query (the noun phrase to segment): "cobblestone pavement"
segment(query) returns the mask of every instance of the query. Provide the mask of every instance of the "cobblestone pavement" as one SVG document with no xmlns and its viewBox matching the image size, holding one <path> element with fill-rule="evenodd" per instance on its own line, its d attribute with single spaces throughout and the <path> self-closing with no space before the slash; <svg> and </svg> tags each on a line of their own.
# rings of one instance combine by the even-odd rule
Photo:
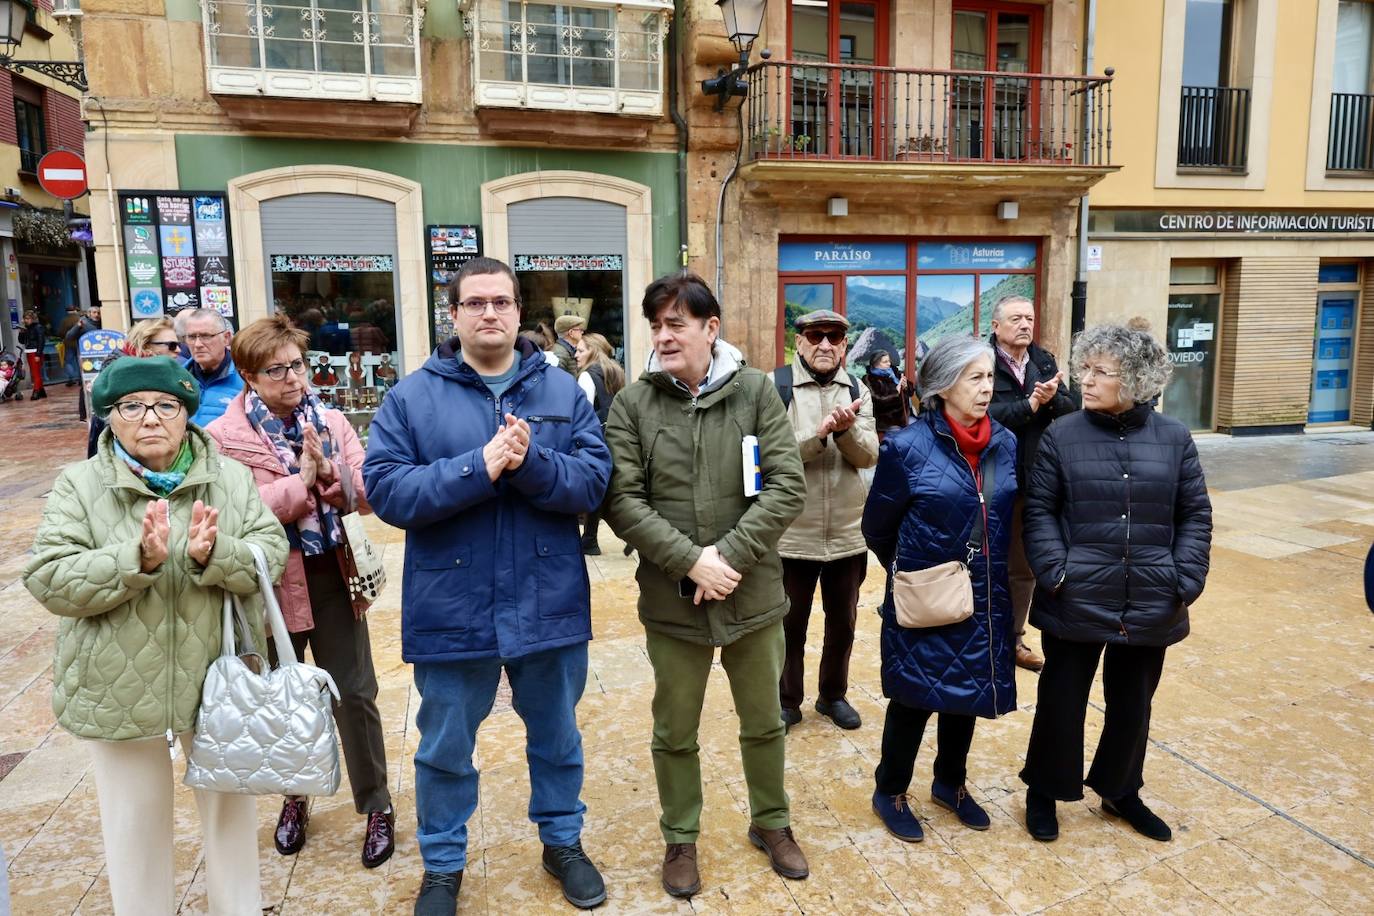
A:
<svg viewBox="0 0 1374 916">
<path fill-rule="evenodd" d="M 660 841 L 649 747 L 651 674 L 634 608 L 632 565 L 608 531 L 602 534 L 603 557 L 590 561 L 596 631 L 586 695 L 579 709 L 587 753 L 585 846 L 608 877 L 607 913 L 902 913 L 908 911 L 1002 913 L 1369 913 L 1374 899 L 1374 664 L 1374 623 L 1360 593 L 1361 564 L 1374 532 L 1374 435 L 1367 433 L 1246 441 L 1204 439 L 1200 447 L 1214 487 L 1217 534 L 1208 591 L 1194 609 L 1194 635 L 1170 651 L 1155 708 L 1144 795 L 1176 830 L 1171 844 L 1153 844 L 1102 815 L 1097 797 L 1061 806 L 1061 840 L 1039 845 L 1025 835 L 1019 769 L 1031 721 L 1036 678 L 1020 672 L 1018 712 L 979 726 L 970 760 L 972 790 L 994 817 L 991 831 L 969 832 L 926 798 L 933 735 L 921 752 L 912 799 L 927 823 L 927 841 L 911 846 L 887 837 L 868 807 L 884 709 L 877 670 L 879 570 L 873 566 L 864 591 L 850 697 L 865 719 L 862 730 L 842 733 L 810 710 L 789 737 L 788 776 L 796 832 L 812 863 L 810 880 L 790 883 L 774 875 L 746 839 L 747 807 L 729 695 L 722 671 L 713 674 L 701 734 L 706 806 L 700 848 L 704 890 L 689 903 L 669 900 L 659 886 Z M 32 601 L 17 579 L 48 484 L 62 462 L 80 457 L 83 438 L 67 388 L 45 403 L 0 405 L 0 842 L 6 852 L 16 914 L 109 912 L 94 787 L 83 748 L 54 725 L 48 703 L 54 619 Z M 414 842 L 413 771 L 415 693 L 399 652 L 400 533 L 371 520 L 394 583 L 370 616 L 398 817 L 398 854 L 376 872 L 360 868 L 361 823 L 344 792 L 315 802 L 308 846 L 294 859 L 277 856 L 270 841 L 278 800 L 260 800 L 263 890 L 274 913 L 408 913 L 422 871 Z M 528 789 L 521 723 L 507 703 L 499 705 L 481 731 L 482 797 L 471 827 L 472 851 L 459 907 L 462 913 L 572 913 L 540 866 L 537 836 L 525 817 Z M 195 806 L 184 788 L 177 795 L 178 879 L 184 913 L 206 910 Z M 1089 713 L 1089 748 L 1101 729 L 1100 689 Z M 812 673 L 820 650 L 817 637 L 807 651 Z"/>
</svg>

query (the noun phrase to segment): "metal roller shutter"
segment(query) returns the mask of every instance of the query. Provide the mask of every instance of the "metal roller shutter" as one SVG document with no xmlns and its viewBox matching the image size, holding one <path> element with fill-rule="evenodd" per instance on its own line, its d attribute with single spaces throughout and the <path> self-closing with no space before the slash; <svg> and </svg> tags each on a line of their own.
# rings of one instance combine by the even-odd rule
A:
<svg viewBox="0 0 1374 916">
<path fill-rule="evenodd" d="M 548 197 L 513 203 L 507 208 L 510 254 L 612 254 L 627 255 L 626 210 L 624 206 L 600 201 L 563 197 Z"/>
</svg>

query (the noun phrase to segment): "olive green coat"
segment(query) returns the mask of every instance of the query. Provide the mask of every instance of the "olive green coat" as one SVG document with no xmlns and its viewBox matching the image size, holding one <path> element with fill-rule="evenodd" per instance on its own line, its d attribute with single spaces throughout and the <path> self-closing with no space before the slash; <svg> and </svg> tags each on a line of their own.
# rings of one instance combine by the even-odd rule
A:
<svg viewBox="0 0 1374 916">
<path fill-rule="evenodd" d="M 695 399 L 652 360 L 648 372 L 617 395 L 610 411 L 605 434 L 615 462 L 604 513 L 614 532 L 639 551 L 639 616 L 646 627 L 680 639 L 710 645 L 726 645 L 781 618 L 788 608 L 777 549 L 778 540 L 806 503 L 806 484 L 793 430 L 772 381 L 762 372 L 745 366 L 732 346 L 718 342 L 712 375 Z M 697 605 L 679 594 L 679 584 L 708 545 L 715 545 L 722 558 L 744 577 L 730 597 Z M 744 496 L 741 443 L 746 434 L 759 439 L 763 486 L 756 498 Z"/>
<path fill-rule="evenodd" d="M 184 482 L 168 497 L 171 520 L 168 560 L 150 574 L 141 573 L 141 527 L 146 505 L 156 497 L 114 452 L 109 429 L 102 435 L 95 458 L 67 466 L 54 483 L 23 578 L 26 588 L 49 610 L 60 617 L 54 660 L 53 708 L 59 724 L 81 738 L 121 740 L 192 731 L 206 671 L 220 651 L 223 595 L 226 589 L 243 598 L 257 648 L 266 653 L 257 575 L 247 542 L 262 546 L 274 579 L 281 575 L 289 547 L 281 525 L 262 502 L 249 469 L 219 455 L 209 437 L 194 425 L 188 429 L 194 458 Z M 186 554 L 192 504 L 198 499 L 219 510 L 217 539 L 207 564 L 203 568 Z"/>
</svg>

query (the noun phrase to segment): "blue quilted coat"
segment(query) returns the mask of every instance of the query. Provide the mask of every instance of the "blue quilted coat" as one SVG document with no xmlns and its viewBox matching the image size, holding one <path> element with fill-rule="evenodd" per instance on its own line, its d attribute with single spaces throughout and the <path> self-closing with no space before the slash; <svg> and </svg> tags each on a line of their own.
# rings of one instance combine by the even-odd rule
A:
<svg viewBox="0 0 1374 916">
<path fill-rule="evenodd" d="M 865 540 L 890 573 L 882 610 L 881 656 L 883 695 L 911 707 L 992 718 L 1013 710 L 1016 706 L 1011 609 L 1006 563 L 1016 491 L 1016 438 L 994 420 L 990 442 L 980 457 L 980 469 L 993 468 L 993 490 L 987 495 L 989 556 L 975 558 L 971 566 L 976 613 L 966 621 L 941 627 L 908 630 L 897 625 L 891 597 L 891 569 L 921 570 L 967 556 L 967 545 L 980 505 L 974 474 L 958 449 L 943 411 L 926 411 L 911 425 L 887 436 L 882 444 L 875 476 L 862 519 Z"/>
</svg>

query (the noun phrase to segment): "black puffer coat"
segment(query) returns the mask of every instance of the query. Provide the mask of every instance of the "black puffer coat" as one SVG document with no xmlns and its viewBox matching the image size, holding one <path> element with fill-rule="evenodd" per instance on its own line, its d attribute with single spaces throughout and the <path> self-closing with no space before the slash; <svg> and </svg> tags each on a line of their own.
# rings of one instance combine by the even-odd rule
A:
<svg viewBox="0 0 1374 916">
<path fill-rule="evenodd" d="M 1037 587 L 1030 618 L 1035 626 L 1064 640 L 1168 646 L 1189 634 L 1188 606 L 1202 594 L 1209 565 L 1211 509 L 1201 465 L 1191 435 L 1181 422 L 1140 404 L 1118 416 L 1084 410 L 1059 419 L 1044 433 L 1024 500 L 1024 542 Z"/>
<path fill-rule="evenodd" d="M 1053 399 L 1035 411 L 1030 410 L 1029 398 L 1037 383 L 1051 381 L 1059 370 L 1054 354 L 1032 343 L 1029 347 L 1024 383 L 1017 380 L 1005 357 L 996 351 L 993 394 L 988 414 L 1015 434 L 1018 444 L 1018 478 L 1024 482 L 1029 480 L 1040 439 L 1045 429 L 1056 419 L 1079 410 L 1079 395 L 1070 389 L 1067 380 L 1061 383 Z M 997 343 L 995 335 L 990 335 L 988 343 L 996 349 Z"/>
</svg>

